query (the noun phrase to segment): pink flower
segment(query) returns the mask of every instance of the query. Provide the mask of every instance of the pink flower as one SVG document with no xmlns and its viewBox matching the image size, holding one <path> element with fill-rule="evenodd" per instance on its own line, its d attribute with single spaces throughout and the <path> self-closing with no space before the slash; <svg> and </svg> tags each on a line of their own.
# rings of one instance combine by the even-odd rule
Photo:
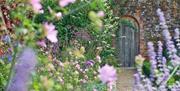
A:
<svg viewBox="0 0 180 91">
<path fill-rule="evenodd" d="M 43 6 L 39 3 L 35 3 L 37 4 L 33 4 L 33 9 L 35 13 L 41 13 L 42 9 L 41 11 L 42 7 Z"/>
<path fill-rule="evenodd" d="M 40 0 L 30 0 L 30 4 L 31 4 L 35 13 L 43 13 L 45 11 L 42 10 L 42 6 L 40 2 Z"/>
<path fill-rule="evenodd" d="M 63 7 L 67 6 L 69 3 L 65 0 L 60 0 L 59 3 L 60 6 Z"/>
<path fill-rule="evenodd" d="M 102 68 L 98 70 L 99 72 L 99 76 L 100 80 L 104 83 L 108 83 L 115 82 L 117 78 L 116 75 L 116 71 L 113 67 L 106 64 L 106 65 L 102 67 Z"/>
<path fill-rule="evenodd" d="M 56 43 L 58 41 L 57 37 L 57 33 L 58 33 L 56 29 L 55 31 L 55 27 L 52 23 L 48 24 L 47 21 L 44 25 L 44 28 L 46 32 L 46 35 L 47 39 L 54 43 Z"/>
<path fill-rule="evenodd" d="M 96 59 L 100 64 L 101 62 L 101 58 L 98 54 L 96 57 Z"/>
<path fill-rule="evenodd" d="M 41 40 L 37 42 L 37 45 L 44 47 L 48 47 L 47 46 L 44 40 Z"/>
<path fill-rule="evenodd" d="M 73 3 L 77 0 L 67 0 L 71 3 Z"/>
<path fill-rule="evenodd" d="M 79 64 L 75 64 L 77 65 L 75 66 L 77 69 L 81 69 Z"/>
<path fill-rule="evenodd" d="M 103 11 L 99 11 L 97 14 L 98 17 L 104 17 L 105 15 Z"/>
<path fill-rule="evenodd" d="M 76 1 L 74 0 L 60 0 L 59 3 L 60 6 L 63 7 L 67 6 L 68 4 L 73 3 Z"/>
<path fill-rule="evenodd" d="M 55 14 L 56 18 L 59 19 L 62 17 L 62 13 L 60 12 L 59 12 Z"/>
<path fill-rule="evenodd" d="M 39 3 L 41 1 L 39 0 L 30 0 L 31 5 L 32 4 Z"/>
</svg>

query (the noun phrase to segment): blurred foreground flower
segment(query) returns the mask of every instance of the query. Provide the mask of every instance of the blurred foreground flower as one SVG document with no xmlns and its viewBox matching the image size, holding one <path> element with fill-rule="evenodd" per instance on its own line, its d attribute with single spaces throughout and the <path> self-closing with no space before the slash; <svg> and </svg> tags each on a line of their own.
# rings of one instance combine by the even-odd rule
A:
<svg viewBox="0 0 180 91">
<path fill-rule="evenodd" d="M 28 91 L 28 85 L 31 77 L 30 76 L 33 71 L 35 67 L 37 62 L 36 55 L 33 49 L 29 48 L 25 48 L 20 55 L 17 60 L 17 62 L 12 70 L 13 70 L 13 74 L 11 74 L 10 84 L 9 82 L 8 86 L 7 91 Z"/>
<path fill-rule="evenodd" d="M 77 0 L 60 0 L 59 3 L 60 6 L 63 7 L 64 7 L 71 3 L 73 3 Z"/>
<path fill-rule="evenodd" d="M 115 68 L 106 64 L 107 65 L 103 66 L 100 70 L 99 68 L 99 76 L 100 80 L 104 83 L 108 83 L 115 82 L 117 78 L 116 75 L 116 69 L 113 69 Z"/>
<path fill-rule="evenodd" d="M 45 11 L 42 10 L 42 6 L 40 2 L 42 1 L 39 0 L 30 0 L 30 4 L 31 4 L 35 13 L 43 13 Z"/>
<path fill-rule="evenodd" d="M 44 25 L 44 28 L 46 32 L 46 35 L 47 39 L 54 43 L 58 42 L 57 35 L 58 33 L 56 29 L 55 31 L 55 27 L 52 23 L 48 24 L 47 21 Z"/>
<path fill-rule="evenodd" d="M 100 18 L 104 16 L 104 13 L 101 11 L 100 11 L 97 13 L 93 11 L 90 11 L 88 15 L 90 20 L 91 20 L 93 25 L 94 25 L 97 30 L 101 30 L 101 29 L 103 26 L 103 22 Z"/>
</svg>

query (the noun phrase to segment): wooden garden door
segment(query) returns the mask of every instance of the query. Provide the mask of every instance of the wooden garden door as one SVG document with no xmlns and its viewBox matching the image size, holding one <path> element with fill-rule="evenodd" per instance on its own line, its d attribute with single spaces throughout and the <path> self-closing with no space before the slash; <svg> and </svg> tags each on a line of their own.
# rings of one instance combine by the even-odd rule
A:
<svg viewBox="0 0 180 91">
<path fill-rule="evenodd" d="M 135 56 L 138 54 L 139 50 L 139 36 L 137 30 L 127 25 L 120 24 L 120 25 L 119 29 L 117 33 L 118 37 L 117 42 L 119 49 L 118 55 L 120 62 L 120 63 L 122 67 L 134 67 L 135 60 Z"/>
</svg>

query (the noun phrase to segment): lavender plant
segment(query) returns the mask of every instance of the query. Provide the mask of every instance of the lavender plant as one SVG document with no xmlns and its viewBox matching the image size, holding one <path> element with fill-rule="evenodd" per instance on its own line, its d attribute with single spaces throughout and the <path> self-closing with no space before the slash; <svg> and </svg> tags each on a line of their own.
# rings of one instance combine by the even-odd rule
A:
<svg viewBox="0 0 180 91">
<path fill-rule="evenodd" d="M 179 91 L 180 89 L 180 75 L 178 75 L 179 70 L 180 70 L 179 66 L 180 64 L 179 45 L 179 36 L 180 36 L 178 27 L 175 29 L 173 34 L 169 32 L 164 15 L 164 13 L 160 10 L 162 9 L 157 9 L 157 14 L 159 18 L 159 22 L 162 30 L 162 35 L 163 39 L 162 41 L 160 40 L 156 42 L 158 43 L 148 42 L 147 44 L 147 48 L 148 48 L 147 52 L 148 54 L 150 66 L 150 74 L 148 77 L 145 73 L 142 68 L 143 68 L 143 65 L 144 59 L 140 57 L 137 57 L 136 61 L 137 65 L 137 73 L 134 75 L 135 79 L 134 91 Z M 138 64 L 142 63 L 141 64 L 141 65 Z"/>
<path fill-rule="evenodd" d="M 31 80 L 30 81 L 31 77 L 31 73 L 35 70 L 36 63 L 37 65 L 37 60 L 36 55 L 33 49 L 29 48 L 25 48 L 22 52 L 17 60 L 17 61 L 13 69 L 12 69 L 13 71 L 12 72 L 10 81 L 6 90 L 9 91 L 28 91 L 28 87 Z"/>
</svg>

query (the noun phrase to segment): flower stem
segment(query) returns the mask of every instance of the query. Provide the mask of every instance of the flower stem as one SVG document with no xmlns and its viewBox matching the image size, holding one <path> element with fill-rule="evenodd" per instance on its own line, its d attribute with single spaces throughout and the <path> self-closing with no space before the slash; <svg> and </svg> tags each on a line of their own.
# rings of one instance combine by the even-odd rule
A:
<svg viewBox="0 0 180 91">
<path fill-rule="evenodd" d="M 16 50 L 15 50 L 13 55 L 13 59 L 11 65 L 11 66 L 8 78 L 8 83 L 7 81 L 6 89 L 8 88 L 10 81 L 11 83 L 11 79 L 13 72 L 13 68 L 16 62 L 15 63 L 16 56 L 18 51 Z"/>
<path fill-rule="evenodd" d="M 175 73 L 178 69 L 179 67 L 179 65 L 175 67 L 173 71 L 169 76 L 165 82 L 166 84 L 170 79 Z"/>
</svg>

